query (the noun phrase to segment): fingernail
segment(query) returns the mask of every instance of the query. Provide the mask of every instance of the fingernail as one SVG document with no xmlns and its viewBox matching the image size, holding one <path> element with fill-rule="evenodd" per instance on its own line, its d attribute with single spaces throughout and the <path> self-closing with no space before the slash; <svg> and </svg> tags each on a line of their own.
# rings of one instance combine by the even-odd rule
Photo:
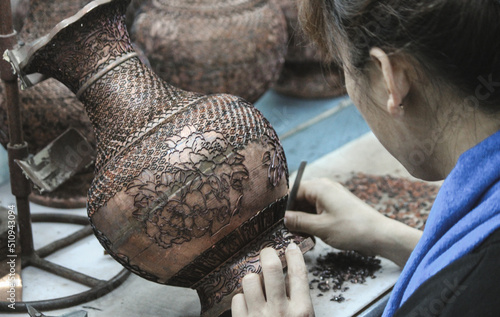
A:
<svg viewBox="0 0 500 317">
<path fill-rule="evenodd" d="M 289 250 L 293 250 L 298 248 L 297 244 L 296 244 L 293 242 L 292 242 L 288 245 L 287 249 Z"/>
</svg>

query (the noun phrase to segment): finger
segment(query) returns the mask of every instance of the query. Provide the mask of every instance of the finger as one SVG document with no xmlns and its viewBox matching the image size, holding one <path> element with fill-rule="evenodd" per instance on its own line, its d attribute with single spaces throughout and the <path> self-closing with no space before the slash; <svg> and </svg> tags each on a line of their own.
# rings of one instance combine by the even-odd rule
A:
<svg viewBox="0 0 500 317">
<path fill-rule="evenodd" d="M 245 276 L 242 281 L 243 292 L 244 294 L 247 307 L 254 307 L 252 306 L 258 307 L 265 304 L 265 298 L 262 284 L 261 279 L 259 275 L 254 273 L 250 273 Z"/>
<path fill-rule="evenodd" d="M 337 184 L 328 179 L 316 179 L 313 181 L 309 181 L 303 182 L 299 188 L 297 195 L 295 206 L 295 210 L 298 210 L 314 214 L 319 214 L 323 212 L 322 208 L 320 208 L 323 200 L 331 195 L 332 188 Z"/>
<path fill-rule="evenodd" d="M 306 213 L 302 212 L 292 211 L 286 211 L 284 218 L 285 225 L 290 231 L 295 232 L 299 232 L 314 235 L 317 233 L 317 226 L 319 219 L 318 220 L 319 215 Z"/>
<path fill-rule="evenodd" d="M 320 179 L 316 179 L 318 180 L 310 181 L 303 181 L 299 187 L 296 198 L 299 200 L 305 200 L 309 203 L 313 205 L 315 205 L 316 202 L 319 194 L 319 189 L 325 187 L 324 180 Z"/>
<path fill-rule="evenodd" d="M 275 250 L 271 248 L 264 248 L 260 253 L 260 259 L 262 267 L 265 289 L 267 302 L 270 302 L 279 305 L 283 303 L 287 299 L 286 294 L 286 286 L 285 286 L 283 270 L 281 262 Z"/>
<path fill-rule="evenodd" d="M 287 263 L 288 271 L 287 275 L 289 287 L 289 297 L 292 302 L 296 301 L 297 302 L 309 297 L 310 295 L 307 269 L 302 252 L 301 251 L 296 244 L 292 242 L 288 247 L 285 254 Z"/>
<path fill-rule="evenodd" d="M 245 299 L 245 295 L 241 293 L 240 294 L 236 294 L 232 299 L 231 307 L 231 311 L 233 316 L 247 316 L 248 314 L 248 310 Z"/>
</svg>

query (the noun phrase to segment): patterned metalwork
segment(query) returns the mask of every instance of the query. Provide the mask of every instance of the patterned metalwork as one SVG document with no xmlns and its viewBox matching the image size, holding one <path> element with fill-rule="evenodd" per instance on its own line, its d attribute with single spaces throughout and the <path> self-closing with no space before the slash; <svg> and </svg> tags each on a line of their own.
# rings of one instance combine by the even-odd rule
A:
<svg viewBox="0 0 500 317">
<path fill-rule="evenodd" d="M 146 0 L 140 8 L 131 29 L 132 38 L 144 51 L 150 61 L 154 71 L 163 79 L 180 88 L 203 93 L 228 93 L 240 96 L 251 102 L 255 102 L 276 81 L 283 66 L 287 40 L 286 25 L 283 13 L 273 0 L 174 0 Z"/>
<path fill-rule="evenodd" d="M 248 242 L 256 239 L 260 234 L 281 221 L 284 215 L 284 207 L 288 197 L 284 197 L 279 200 L 271 204 L 263 210 L 242 224 L 232 232 L 219 241 L 211 248 L 207 250 L 173 277 L 169 281 L 169 285 L 174 285 L 178 286 L 189 285 L 196 288 L 195 284 L 200 283 L 207 273 L 215 270 L 230 258 L 235 257 Z M 246 254 L 235 258 L 245 258 Z M 205 282 L 200 284 L 206 284 L 206 279 Z"/>
<path fill-rule="evenodd" d="M 137 57 L 123 58 L 134 52 L 126 30 L 124 15 L 128 0 L 96 0 L 74 18 L 60 24 L 42 46 L 27 58 L 26 73 L 40 72 L 63 82 L 74 92 L 81 91 L 80 97 L 94 127 L 98 146 L 95 178 L 89 191 L 88 214 L 97 238 L 114 258 L 131 271 L 147 279 L 160 283 L 197 288 L 203 301 L 204 312 L 221 310 L 212 306 L 228 304 L 220 299 L 238 290 L 240 279 L 248 270 L 244 263 L 258 270 L 260 265 L 255 257 L 260 247 L 269 245 L 283 249 L 291 237 L 281 224 L 285 209 L 288 189 L 288 173 L 284 151 L 275 132 L 259 111 L 242 98 L 226 94 L 206 95 L 181 90 L 163 81 Z M 225 264 L 238 262 L 229 275 Z M 305 238 L 295 237 L 300 244 Z"/>
<path fill-rule="evenodd" d="M 228 261 L 206 276 L 199 284 L 195 286 L 202 305 L 202 314 L 211 310 L 217 311 L 215 315 L 223 312 L 216 306 L 222 302 L 232 298 L 230 295 L 241 290 L 241 280 L 247 273 L 255 273 L 260 274 L 262 270 L 259 258 L 260 250 L 266 247 L 271 247 L 277 250 L 280 257 L 284 257 L 285 251 L 287 247 L 290 243 L 296 243 L 300 247 L 306 251 L 312 247 L 311 240 L 291 233 L 285 228 L 282 220 L 272 227 L 259 239 L 246 246 L 239 252 L 245 256 L 237 256 Z"/>
</svg>

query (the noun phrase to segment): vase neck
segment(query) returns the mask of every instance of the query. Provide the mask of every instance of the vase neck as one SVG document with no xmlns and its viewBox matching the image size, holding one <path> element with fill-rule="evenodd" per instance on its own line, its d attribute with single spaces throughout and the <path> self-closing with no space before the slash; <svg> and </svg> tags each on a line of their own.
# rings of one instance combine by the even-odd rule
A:
<svg viewBox="0 0 500 317">
<path fill-rule="evenodd" d="M 106 73 L 84 91 L 80 98 L 93 125 L 98 147 L 96 166 L 96 174 L 110 160 L 132 145 L 138 140 L 146 136 L 159 125 L 166 121 L 176 113 L 183 110 L 189 105 L 203 97 L 198 94 L 185 91 L 177 88 L 164 82 L 150 69 L 142 63 L 138 57 L 133 57 Z"/>
<path fill-rule="evenodd" d="M 35 52 L 23 70 L 27 73 L 39 73 L 56 79 L 64 84 L 75 93 L 85 106 L 86 112 L 94 128 L 97 144 L 96 174 L 114 157 L 151 131 L 160 123 L 166 120 L 174 113 L 183 109 L 189 104 L 200 98 L 200 95 L 183 91 L 164 82 L 139 60 L 131 44 L 125 23 L 125 11 L 129 0 L 99 0 L 91 3 L 76 15 L 68 20 L 70 24 L 66 25 L 60 23 L 50 34 L 46 44 Z"/>
<path fill-rule="evenodd" d="M 113 64 L 124 57 L 135 52 L 131 44 L 125 23 L 125 13 L 129 0 L 116 0 L 99 6 L 86 6 L 81 12 L 90 11 L 75 21 L 71 21 L 75 16 L 58 24 L 53 31 L 57 31 L 44 46 L 35 52 L 30 62 L 25 68 L 26 73 L 37 72 L 56 79 L 64 84 L 76 94 L 83 87 L 99 73 L 111 69 Z"/>
</svg>

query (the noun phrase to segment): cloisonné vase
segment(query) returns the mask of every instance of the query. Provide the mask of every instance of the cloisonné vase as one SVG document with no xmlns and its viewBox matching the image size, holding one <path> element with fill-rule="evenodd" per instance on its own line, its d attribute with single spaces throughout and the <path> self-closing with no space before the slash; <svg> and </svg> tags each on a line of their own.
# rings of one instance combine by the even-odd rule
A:
<svg viewBox="0 0 500 317">
<path fill-rule="evenodd" d="M 249 272 L 260 272 L 259 252 L 265 246 L 275 247 L 283 261 L 285 247 L 293 240 L 304 252 L 313 246 L 312 239 L 289 233 L 284 226 L 283 220 L 288 194 L 288 173 L 284 152 L 274 130 L 260 112 L 242 98 L 225 94 L 205 95 L 179 89 L 162 80 L 140 61 L 130 42 L 125 23 L 125 13 L 129 0 L 98 0 L 89 4 L 74 16 L 61 22 L 44 38 L 10 52 L 8 56 L 21 79 L 27 84 L 29 74 L 40 73 L 63 82 L 82 101 L 96 133 L 97 149 L 95 176 L 88 194 L 88 215 L 97 237 L 106 250 L 119 262 L 134 273 L 154 282 L 196 289 L 200 298 L 203 316 L 218 316 L 229 309 L 232 296 L 241 290 L 241 278 Z"/>
<path fill-rule="evenodd" d="M 131 37 L 144 51 L 149 60 L 154 71 L 163 79 L 179 88 L 202 93 L 228 93 L 242 97 L 250 102 L 255 102 L 277 80 L 283 65 L 286 52 L 287 35 L 285 18 L 281 9 L 271 0 L 147 0 L 142 2 L 131 28 Z"/>
</svg>

